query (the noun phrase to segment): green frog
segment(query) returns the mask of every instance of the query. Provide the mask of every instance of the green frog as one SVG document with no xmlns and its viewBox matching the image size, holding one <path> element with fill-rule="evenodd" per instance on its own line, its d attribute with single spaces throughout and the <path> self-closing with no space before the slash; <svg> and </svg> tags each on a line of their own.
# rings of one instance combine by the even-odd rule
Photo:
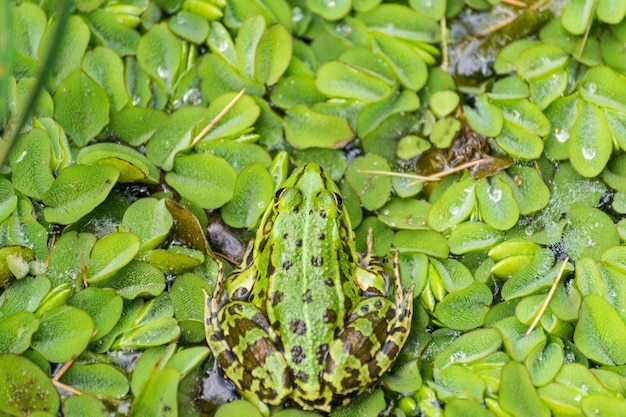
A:
<svg viewBox="0 0 626 417">
<path fill-rule="evenodd" d="M 357 255 L 354 235 L 348 214 L 336 185 L 317 164 L 309 163 L 299 169 L 283 183 L 263 216 L 254 241 L 249 247 L 242 263 L 225 278 L 221 267 L 213 296 L 207 296 L 205 323 L 207 342 L 224 374 L 246 395 L 250 395 L 268 404 L 276 405 L 291 400 L 305 409 L 315 409 L 328 412 L 333 406 L 347 402 L 350 397 L 361 392 L 386 372 L 398 354 L 409 334 L 412 312 L 412 287 L 405 290 L 401 284 L 396 252 L 393 264 L 394 302 L 387 298 L 390 284 L 379 260 L 372 256 L 371 235 L 368 239 L 368 254 L 361 259 Z"/>
</svg>

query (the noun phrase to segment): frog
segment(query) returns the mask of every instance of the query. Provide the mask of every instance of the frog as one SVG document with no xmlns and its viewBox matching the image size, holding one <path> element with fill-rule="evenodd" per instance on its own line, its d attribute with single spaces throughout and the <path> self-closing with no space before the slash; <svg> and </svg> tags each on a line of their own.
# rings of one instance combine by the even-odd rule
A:
<svg viewBox="0 0 626 417">
<path fill-rule="evenodd" d="M 336 184 L 317 163 L 308 163 L 297 170 L 283 182 L 262 217 L 254 240 L 249 244 L 241 264 L 225 276 L 221 262 L 213 294 L 206 295 L 205 320 L 206 339 L 217 365 L 245 397 L 255 399 L 269 405 L 294 404 L 305 410 L 328 412 L 334 407 L 346 403 L 372 385 L 390 368 L 409 335 L 413 308 L 412 286 L 405 289 L 401 283 L 397 251 L 393 259 L 393 297 L 390 296 L 391 279 L 385 271 L 382 260 L 373 255 L 371 230 L 367 240 L 367 254 L 359 256 L 349 215 Z"/>
</svg>

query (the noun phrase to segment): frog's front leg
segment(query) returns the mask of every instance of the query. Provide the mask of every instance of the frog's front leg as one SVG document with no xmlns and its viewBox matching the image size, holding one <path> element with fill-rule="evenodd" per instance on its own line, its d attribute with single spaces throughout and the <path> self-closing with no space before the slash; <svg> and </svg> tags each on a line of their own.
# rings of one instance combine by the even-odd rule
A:
<svg viewBox="0 0 626 417">
<path fill-rule="evenodd" d="M 337 398 L 356 392 L 360 392 L 372 381 L 378 380 L 381 375 L 388 370 L 395 359 L 409 334 L 413 307 L 412 292 L 413 286 L 406 290 L 402 288 L 399 275 L 396 254 L 394 261 L 395 304 L 381 296 L 366 298 L 356 305 L 349 316 L 347 325 L 330 348 L 326 362 L 323 378 L 327 386 L 331 388 Z"/>
<path fill-rule="evenodd" d="M 222 295 L 223 274 L 221 274 L 216 285 L 214 295 L 210 296 L 205 293 L 206 303 L 205 325 L 206 339 L 217 361 L 227 377 L 242 391 L 253 395 L 269 404 L 281 404 L 292 391 L 291 377 L 283 354 L 276 346 L 277 336 L 271 327 L 265 314 L 252 304 L 245 301 L 229 301 L 219 308 Z"/>
</svg>

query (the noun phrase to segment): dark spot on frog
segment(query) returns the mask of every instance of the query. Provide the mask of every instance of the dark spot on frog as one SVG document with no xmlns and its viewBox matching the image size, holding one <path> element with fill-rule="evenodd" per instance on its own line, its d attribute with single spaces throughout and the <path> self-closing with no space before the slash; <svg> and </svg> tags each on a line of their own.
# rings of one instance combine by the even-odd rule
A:
<svg viewBox="0 0 626 417">
<path fill-rule="evenodd" d="M 311 259 L 312 265 L 316 267 L 318 266 L 322 266 L 323 264 L 323 257 L 315 256 L 314 255 Z"/>
<path fill-rule="evenodd" d="M 366 305 L 362 306 L 360 310 L 361 310 L 362 313 L 367 313 L 369 310 L 369 305 Z"/>
<path fill-rule="evenodd" d="M 330 287 L 332 287 L 334 284 L 332 278 L 329 277 L 324 280 L 324 284 Z"/>
<path fill-rule="evenodd" d="M 291 350 L 292 362 L 297 365 L 299 364 L 306 359 L 306 355 L 303 351 L 302 347 L 298 345 L 294 345 Z"/>
<path fill-rule="evenodd" d="M 322 219 L 326 218 L 327 215 L 326 212 L 322 211 L 321 210 L 319 214 Z"/>
<path fill-rule="evenodd" d="M 318 240 L 323 240 L 325 239 L 325 235 L 323 233 L 319 233 L 321 234 L 318 234 Z"/>
<path fill-rule="evenodd" d="M 320 345 L 316 350 L 316 357 L 318 365 L 322 365 L 325 361 L 329 350 L 329 345 L 325 343 L 325 344 Z"/>
<path fill-rule="evenodd" d="M 266 315 L 260 312 L 255 314 L 254 314 L 251 319 L 252 321 L 260 327 L 266 330 L 269 329 L 270 325 L 268 319 Z"/>
<path fill-rule="evenodd" d="M 331 309 L 326 309 L 324 313 L 323 319 L 324 323 L 334 323 L 337 319 L 337 315 L 335 311 Z"/>
<path fill-rule="evenodd" d="M 276 291 L 272 293 L 270 297 L 270 303 L 272 307 L 273 307 L 279 304 L 282 300 L 284 296 L 284 293 L 280 291 Z"/>
<path fill-rule="evenodd" d="M 303 240 L 301 238 L 297 238 L 299 239 L 296 239 L 294 243 L 295 243 L 295 246 L 300 247 L 302 246 Z"/>
<path fill-rule="evenodd" d="M 382 301 L 380 300 L 376 300 L 374 304 L 375 308 L 377 309 L 381 309 L 382 307 Z"/>
<path fill-rule="evenodd" d="M 299 371 L 294 375 L 294 379 L 298 379 L 306 383 L 306 381 L 307 383 L 309 378 L 308 376 L 303 370 Z"/>
<path fill-rule="evenodd" d="M 312 290 L 308 289 L 303 296 L 303 302 L 308 304 L 309 303 L 312 301 L 312 296 L 311 291 Z"/>
<path fill-rule="evenodd" d="M 377 361 L 373 360 L 372 360 L 367 363 L 368 370 L 371 378 L 376 378 L 380 375 L 382 370 L 378 365 Z"/>
<path fill-rule="evenodd" d="M 347 390 L 351 388 L 359 386 L 359 371 L 358 369 L 350 368 L 346 368 L 345 370 L 348 375 L 349 376 L 347 376 L 341 380 L 341 386 L 345 389 Z"/>
<path fill-rule="evenodd" d="M 282 266 L 285 271 L 288 271 L 291 266 L 292 266 L 292 262 L 289 260 L 286 261 L 282 263 L 284 264 Z"/>
<path fill-rule="evenodd" d="M 292 319 L 290 323 L 290 331 L 295 334 L 301 336 L 306 334 L 306 324 L 303 320 L 299 319 Z"/>
<path fill-rule="evenodd" d="M 232 296 L 232 299 L 237 300 L 244 300 L 248 297 L 249 293 L 248 289 L 245 287 L 238 287 L 234 292 Z"/>
<path fill-rule="evenodd" d="M 283 239 L 286 239 L 284 240 L 288 239 L 289 234 L 287 233 L 286 232 L 283 236 Z"/>
<path fill-rule="evenodd" d="M 312 208 L 309 212 L 309 215 L 313 215 L 314 213 L 313 209 Z"/>
</svg>

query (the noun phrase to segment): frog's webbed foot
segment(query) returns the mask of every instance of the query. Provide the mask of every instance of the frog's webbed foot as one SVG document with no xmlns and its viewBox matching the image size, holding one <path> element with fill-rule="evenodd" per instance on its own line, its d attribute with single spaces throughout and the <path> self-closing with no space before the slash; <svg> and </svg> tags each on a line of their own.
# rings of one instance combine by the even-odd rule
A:
<svg viewBox="0 0 626 417">
<path fill-rule="evenodd" d="M 330 348 L 323 377 L 326 385 L 331 387 L 336 399 L 356 392 L 360 392 L 371 382 L 376 380 L 389 369 L 409 335 L 413 306 L 412 294 L 413 286 L 404 291 L 401 284 L 398 269 L 398 257 L 396 252 L 394 260 L 395 304 L 380 295 L 364 299 L 352 310 L 345 328 Z"/>
<path fill-rule="evenodd" d="M 214 295 L 212 297 L 205 293 L 206 300 L 205 329 L 207 342 L 224 373 L 240 390 L 253 395 L 269 404 L 280 404 L 292 392 L 292 380 L 283 353 L 277 349 L 275 342 L 278 338 L 264 313 L 253 305 L 243 301 L 229 301 L 223 307 L 219 308 L 223 273 L 218 278 Z"/>
</svg>

